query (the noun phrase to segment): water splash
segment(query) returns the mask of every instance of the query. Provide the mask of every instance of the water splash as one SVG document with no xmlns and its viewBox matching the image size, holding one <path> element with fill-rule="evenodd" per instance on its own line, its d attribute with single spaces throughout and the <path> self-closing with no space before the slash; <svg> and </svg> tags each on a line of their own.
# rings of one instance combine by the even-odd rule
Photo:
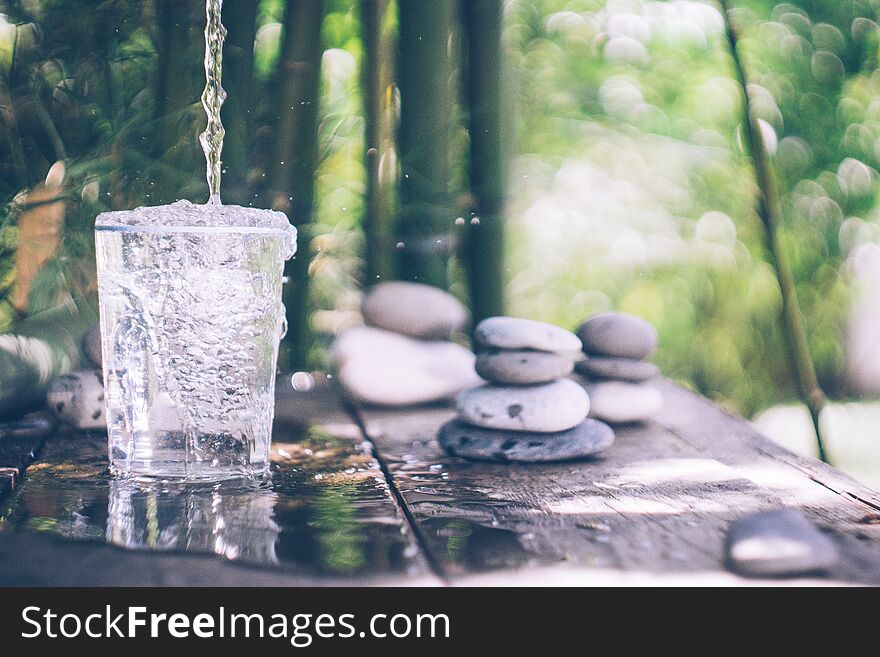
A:
<svg viewBox="0 0 880 657">
<path fill-rule="evenodd" d="M 222 0 L 206 0 L 206 8 L 207 20 L 205 32 L 205 58 L 206 86 L 201 98 L 208 119 L 207 128 L 199 137 L 206 160 L 207 181 L 209 189 L 209 204 L 220 204 L 221 156 L 225 132 L 221 119 L 221 107 L 226 97 L 226 93 L 221 84 L 223 43 L 226 35 L 226 30 L 221 21 L 222 7 Z"/>
</svg>

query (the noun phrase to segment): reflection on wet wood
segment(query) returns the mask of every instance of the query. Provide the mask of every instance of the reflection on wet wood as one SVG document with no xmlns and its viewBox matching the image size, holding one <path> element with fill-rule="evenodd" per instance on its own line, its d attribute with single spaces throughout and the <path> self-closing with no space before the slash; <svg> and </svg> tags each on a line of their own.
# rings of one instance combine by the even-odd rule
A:
<svg viewBox="0 0 880 657">
<path fill-rule="evenodd" d="M 36 452 L 55 427 L 55 422 L 47 412 L 31 413 L 19 419 L 3 421 L 0 425 L 0 503 L 20 481 L 23 471 L 33 460 Z"/>
<path fill-rule="evenodd" d="M 698 583 L 746 583 L 723 569 L 723 541 L 729 522 L 749 512 L 783 505 L 800 507 L 837 541 L 844 556 L 829 580 L 880 583 L 880 526 L 865 523 L 878 500 L 878 495 L 821 463 L 792 455 L 702 398 L 666 382 L 660 383 L 666 402 L 664 412 L 653 422 L 618 429 L 616 445 L 593 461 L 525 465 L 472 463 L 446 455 L 436 443 L 436 431 L 454 413 L 448 408 L 435 408 L 404 412 L 364 411 L 365 423 L 417 525 L 422 540 L 441 569 L 453 582 L 486 584 L 509 583 L 585 584 L 666 581 Z"/>
<path fill-rule="evenodd" d="M 157 565 L 201 563 L 191 555 L 216 555 L 230 561 L 278 569 L 280 583 L 325 581 L 329 583 L 417 580 L 421 583 L 433 583 L 425 562 L 377 464 L 354 424 L 326 397 L 285 401 L 273 441 L 273 474 L 271 484 L 195 486 L 145 485 L 111 479 L 107 470 L 106 437 L 100 433 L 62 433 L 48 441 L 0 513 L 0 550 L 14 558 L 0 573 L 0 583 L 21 583 L 21 572 L 34 572 L 33 560 L 41 554 L 62 563 L 99 549 L 106 553 L 105 544 L 152 553 Z M 115 584 L 106 573 L 76 568 L 62 579 L 66 582 Z M 66 540 L 30 555 L 23 547 L 35 541 L 33 533 Z M 307 418 L 322 406 L 325 422 L 300 429 L 282 418 Z M 46 565 L 43 581 L 52 582 L 58 567 Z M 168 573 L 166 581 L 192 581 L 193 575 L 173 575 Z M 126 553 L 110 552 L 108 559 L 124 564 Z M 132 564 L 150 563 L 140 554 L 130 558 Z M 9 548 L 20 540 L 22 549 Z M 302 413 L 294 406 L 302 401 Z"/>
<path fill-rule="evenodd" d="M 472 463 L 445 455 L 436 442 L 436 430 L 454 414 L 448 407 L 432 407 L 403 411 L 365 410 L 358 419 L 370 441 L 342 409 L 325 380 L 308 392 L 294 392 L 287 381 L 279 381 L 278 419 L 273 442 L 273 477 L 271 486 L 186 488 L 140 486 L 114 481 L 108 476 L 104 435 L 60 432 L 46 443 L 20 483 L 0 504 L 0 584 L 96 584 L 117 585 L 418 583 L 423 584 L 755 584 L 724 570 L 722 547 L 729 522 L 746 513 L 783 505 L 801 507 L 837 544 L 844 558 L 829 577 L 809 581 L 880 583 L 880 523 L 880 495 L 828 466 L 787 452 L 699 396 L 667 382 L 658 382 L 667 404 L 654 422 L 617 429 L 616 445 L 592 461 L 531 465 Z M 0 443 L 0 466 L 16 460 L 20 469 L 43 439 Z"/>
</svg>

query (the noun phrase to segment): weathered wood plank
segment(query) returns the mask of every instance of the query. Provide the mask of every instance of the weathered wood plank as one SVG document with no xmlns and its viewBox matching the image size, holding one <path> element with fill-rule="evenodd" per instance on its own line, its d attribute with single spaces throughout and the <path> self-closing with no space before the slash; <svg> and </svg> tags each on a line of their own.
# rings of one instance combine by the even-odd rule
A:
<svg viewBox="0 0 880 657">
<path fill-rule="evenodd" d="M 111 479 L 107 471 L 106 438 L 102 433 L 59 432 L 46 444 L 0 512 L 0 545 L 4 566 L 0 571 L 0 584 L 137 584 L 141 574 L 143 583 L 246 583 L 248 576 L 226 566 L 215 572 L 209 564 L 230 561 L 248 566 L 256 574 L 253 583 L 303 584 L 380 583 L 439 584 L 429 569 L 372 453 L 355 425 L 324 387 L 312 393 L 294 394 L 280 381 L 278 415 L 272 447 L 273 474 L 271 486 L 216 485 L 209 487 L 140 486 Z M 78 565 L 106 559 L 115 567 L 107 569 L 85 569 Z M 171 572 L 159 577 L 149 572 L 164 567 L 191 572 Z"/>
<path fill-rule="evenodd" d="M 733 418 L 702 398 L 665 382 L 659 384 L 666 399 L 665 411 L 655 422 L 618 428 L 615 446 L 593 461 L 537 465 L 471 463 L 444 454 L 434 438 L 440 425 L 454 415 L 450 408 L 433 408 L 402 412 L 368 410 L 362 414 L 370 437 L 376 444 L 432 556 L 451 580 L 469 583 L 551 583 L 588 584 L 669 581 L 700 583 L 755 583 L 724 571 L 723 544 L 728 524 L 745 513 L 783 505 L 801 507 L 835 538 L 845 557 L 830 578 L 835 581 L 880 583 L 880 550 L 876 550 L 878 529 L 864 520 L 873 507 L 856 499 L 872 500 L 877 495 L 834 470 L 790 454 L 759 435 L 743 421 Z"/>
<path fill-rule="evenodd" d="M 33 460 L 37 451 L 55 427 L 55 421 L 46 413 L 33 413 L 15 420 L 10 420 L 0 423 L 0 502 L 9 494 L 19 481 L 24 470 Z"/>
</svg>

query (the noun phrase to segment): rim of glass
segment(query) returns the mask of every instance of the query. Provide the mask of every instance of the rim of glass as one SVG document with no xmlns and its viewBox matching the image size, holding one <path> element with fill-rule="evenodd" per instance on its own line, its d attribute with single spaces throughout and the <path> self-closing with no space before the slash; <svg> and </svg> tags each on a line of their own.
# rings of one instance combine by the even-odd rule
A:
<svg viewBox="0 0 880 657">
<path fill-rule="evenodd" d="M 282 228 L 258 226 L 206 226 L 184 225 L 167 226 L 155 225 L 131 225 L 109 224 L 95 224 L 95 231 L 126 232 L 159 233 L 194 233 L 217 234 L 221 233 L 244 234 L 250 233 L 259 234 L 275 234 L 281 236 L 289 236 L 296 234 L 296 229 L 293 225 L 286 229 Z"/>
</svg>

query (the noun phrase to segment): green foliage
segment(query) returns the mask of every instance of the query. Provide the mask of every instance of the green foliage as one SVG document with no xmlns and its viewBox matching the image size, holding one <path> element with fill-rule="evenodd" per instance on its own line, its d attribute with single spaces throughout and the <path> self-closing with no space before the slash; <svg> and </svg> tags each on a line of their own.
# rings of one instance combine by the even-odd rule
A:
<svg viewBox="0 0 880 657">
<path fill-rule="evenodd" d="M 750 166 L 739 145 L 740 99 L 716 6 L 708 2 L 606 2 L 602 0 L 515 0 L 506 3 L 505 34 L 515 78 L 516 141 L 508 207 L 506 278 L 511 312 L 573 327 L 587 314 L 612 307 L 642 315 L 659 326 L 662 345 L 656 357 L 664 372 L 747 414 L 795 395 L 779 323 L 780 296 L 754 210 L 756 189 Z M 93 294 L 91 225 L 97 212 L 184 197 L 204 201 L 204 171 L 195 136 L 203 125 L 197 96 L 176 99 L 178 109 L 163 114 L 161 73 L 166 41 L 158 3 L 104 0 L 84 6 L 71 0 L 0 1 L 0 167 L 0 204 L 41 181 L 57 158 L 67 161 L 68 216 L 63 255 L 46 273 L 34 297 L 38 306 L 50 305 L 59 288 L 73 288 L 77 297 Z M 754 104 L 772 144 L 785 210 L 784 243 L 792 262 L 811 347 L 823 385 L 833 394 L 844 394 L 842 338 L 851 293 L 846 261 L 863 241 L 880 239 L 877 210 L 880 127 L 877 0 L 845 2 L 740 0 L 734 3 Z M 322 31 L 324 48 L 311 286 L 312 322 L 319 335 L 310 353 L 311 365 L 324 365 L 331 336 L 357 316 L 365 172 L 359 68 L 362 58 L 356 2 L 328 0 Z M 264 205 L 268 171 L 272 171 L 274 107 L 285 0 L 259 1 L 247 198 Z M 11 285 L 15 227 L 8 212 L 0 222 L 0 300 Z M 200 67 L 202 43 L 195 39 L 174 56 Z M 461 188 L 467 179 L 456 155 L 452 187 Z M 469 136 L 458 128 L 451 149 L 463 154 Z M 0 302 L 0 332 L 14 316 Z M 463 290 L 460 271 L 455 269 L 452 290 Z"/>
<path fill-rule="evenodd" d="M 587 313 L 612 307 L 644 316 L 659 327 L 662 342 L 656 358 L 664 372 L 746 414 L 796 395 L 779 322 L 780 294 L 764 249 L 761 224 L 754 212 L 755 190 L 752 173 L 739 144 L 740 102 L 718 11 L 709 3 L 624 3 L 542 0 L 514 2 L 509 9 L 507 33 L 519 72 L 519 158 L 515 165 L 511 219 L 509 295 L 514 312 L 573 326 Z M 851 230 L 875 220 L 877 136 L 872 103 L 878 92 L 876 3 L 800 3 L 736 2 L 735 20 L 745 49 L 753 103 L 775 148 L 773 159 L 785 199 L 784 245 L 791 257 L 811 347 L 823 384 L 834 394 L 844 394 L 842 336 L 851 296 L 843 262 L 852 243 L 842 249 L 838 236 L 846 218 Z"/>
</svg>

